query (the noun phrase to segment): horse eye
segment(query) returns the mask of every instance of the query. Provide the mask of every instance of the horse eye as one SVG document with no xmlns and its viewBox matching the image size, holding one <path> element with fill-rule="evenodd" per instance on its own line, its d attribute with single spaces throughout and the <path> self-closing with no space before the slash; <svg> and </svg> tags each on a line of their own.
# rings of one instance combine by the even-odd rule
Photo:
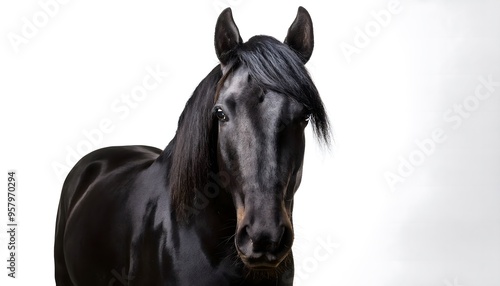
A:
<svg viewBox="0 0 500 286">
<path fill-rule="evenodd" d="M 223 111 L 220 107 L 216 107 L 214 110 L 215 115 L 218 119 L 220 121 L 227 121 L 227 117 Z"/>
</svg>

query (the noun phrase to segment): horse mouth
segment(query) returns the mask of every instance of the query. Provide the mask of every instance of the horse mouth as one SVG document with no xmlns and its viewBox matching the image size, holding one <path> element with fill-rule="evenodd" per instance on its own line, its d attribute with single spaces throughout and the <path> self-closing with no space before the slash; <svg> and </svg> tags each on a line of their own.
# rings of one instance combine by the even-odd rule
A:
<svg viewBox="0 0 500 286">
<path fill-rule="evenodd" d="M 268 253 L 253 254 L 250 256 L 245 255 L 239 252 L 239 256 L 242 261 L 246 267 L 250 270 L 259 271 L 267 271 L 274 270 L 279 267 L 286 258 L 287 258 L 290 251 L 288 251 L 279 257 L 275 255 Z"/>
<path fill-rule="evenodd" d="M 250 259 L 245 259 L 241 258 L 246 267 L 252 270 L 261 270 L 259 271 L 271 270 L 277 267 L 278 267 L 281 262 L 282 261 L 262 261 L 264 260 L 257 261 L 253 261 Z"/>
<path fill-rule="evenodd" d="M 256 280 L 269 279 L 277 279 L 281 276 L 286 274 L 290 272 L 290 267 L 293 267 L 293 259 L 290 250 L 280 259 L 271 261 L 259 260 L 252 259 L 245 256 L 241 254 L 239 255 L 244 265 L 246 276 Z"/>
</svg>

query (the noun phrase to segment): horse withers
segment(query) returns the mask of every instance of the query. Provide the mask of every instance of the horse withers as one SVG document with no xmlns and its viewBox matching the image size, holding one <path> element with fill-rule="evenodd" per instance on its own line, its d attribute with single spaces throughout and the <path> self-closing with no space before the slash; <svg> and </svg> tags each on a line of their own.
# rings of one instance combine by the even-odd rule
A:
<svg viewBox="0 0 500 286">
<path fill-rule="evenodd" d="M 291 249 L 294 237 L 292 219 L 294 196 L 301 182 L 305 143 L 304 130 L 310 122 L 317 136 L 327 144 L 329 140 L 328 118 L 317 90 L 304 66 L 312 54 L 314 42 L 312 21 L 307 11 L 300 7 L 283 43 L 269 36 L 255 36 L 243 43 L 229 7 L 220 14 L 215 28 L 215 50 L 220 63 L 200 83 L 187 103 L 179 119 L 176 135 L 164 150 L 145 146 L 124 146 L 99 149 L 83 157 L 68 174 L 63 186 L 57 217 L 55 240 L 55 275 L 57 285 L 187 285 L 293 285 L 293 258 Z"/>
</svg>

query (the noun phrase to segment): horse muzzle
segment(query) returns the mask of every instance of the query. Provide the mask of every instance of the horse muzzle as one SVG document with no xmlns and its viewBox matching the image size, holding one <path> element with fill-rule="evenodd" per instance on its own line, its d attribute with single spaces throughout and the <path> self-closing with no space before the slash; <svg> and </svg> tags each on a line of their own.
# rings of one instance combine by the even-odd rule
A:
<svg viewBox="0 0 500 286">
<path fill-rule="evenodd" d="M 241 259 L 247 267 L 254 269 L 268 269 L 277 267 L 286 257 L 290 253 L 293 242 L 293 230 L 290 223 L 281 223 L 273 227 L 268 227 L 264 228 L 257 223 L 250 224 L 246 223 L 237 230 L 235 241 L 236 248 Z"/>
</svg>

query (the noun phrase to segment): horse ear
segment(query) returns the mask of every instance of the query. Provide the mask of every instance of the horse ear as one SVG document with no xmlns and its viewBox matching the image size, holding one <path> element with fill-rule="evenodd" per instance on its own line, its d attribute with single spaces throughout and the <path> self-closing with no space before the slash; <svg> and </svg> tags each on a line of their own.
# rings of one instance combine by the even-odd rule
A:
<svg viewBox="0 0 500 286">
<path fill-rule="evenodd" d="M 242 43 L 242 39 L 239 33 L 238 27 L 236 25 L 233 18 L 231 8 L 227 8 L 222 11 L 218 18 L 216 25 L 215 34 L 215 48 L 217 56 L 219 60 L 223 65 L 227 63 L 230 57 L 231 53 L 236 47 Z"/>
<path fill-rule="evenodd" d="M 302 60 L 304 64 L 309 60 L 312 54 L 314 43 L 313 24 L 310 16 L 306 9 L 299 6 L 296 18 L 290 27 L 287 35 L 284 42 L 286 44 L 296 52 Z"/>
</svg>

